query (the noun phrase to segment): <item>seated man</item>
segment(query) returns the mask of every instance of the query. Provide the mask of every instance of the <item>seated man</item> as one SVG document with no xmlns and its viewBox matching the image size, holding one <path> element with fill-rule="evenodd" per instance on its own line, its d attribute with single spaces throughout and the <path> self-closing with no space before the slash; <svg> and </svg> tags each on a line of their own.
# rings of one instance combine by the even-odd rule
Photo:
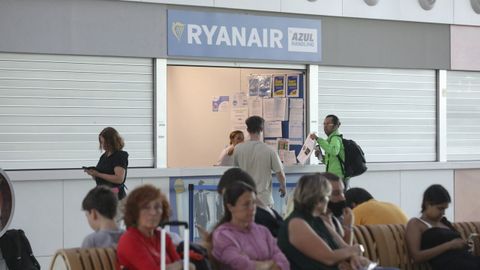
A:
<svg viewBox="0 0 480 270">
<path fill-rule="evenodd" d="M 345 194 L 347 205 L 352 208 L 355 218 L 354 225 L 383 224 L 406 224 L 408 220 L 406 215 L 401 208 L 391 203 L 379 201 L 375 200 L 369 192 L 362 188 L 350 188 Z"/>
<path fill-rule="evenodd" d="M 116 196 L 109 188 L 102 186 L 97 186 L 88 192 L 82 203 L 82 208 L 86 213 L 89 225 L 95 232 L 85 237 L 85 238 L 82 244 L 82 248 L 91 248 L 96 247 L 96 248 L 116 246 L 120 237 L 124 230 L 119 229 L 114 219 L 116 213 L 118 201 Z"/>
</svg>

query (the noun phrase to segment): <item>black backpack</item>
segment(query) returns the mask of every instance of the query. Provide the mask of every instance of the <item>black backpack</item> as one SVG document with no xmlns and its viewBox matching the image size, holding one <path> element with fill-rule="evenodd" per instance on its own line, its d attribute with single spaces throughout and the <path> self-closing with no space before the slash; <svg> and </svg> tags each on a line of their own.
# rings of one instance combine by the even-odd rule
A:
<svg viewBox="0 0 480 270">
<path fill-rule="evenodd" d="M 29 242 L 23 230 L 18 230 L 12 229 L 7 231 L 0 239 L 0 248 L 2 252 L 3 257 L 6 263 L 9 270 L 40 270 L 40 266 L 38 262 L 34 256 Z"/>
<path fill-rule="evenodd" d="M 337 156 L 340 161 L 345 178 L 349 178 L 363 174 L 367 169 L 365 155 L 361 148 L 354 140 L 344 139 L 342 135 L 339 135 L 340 139 L 341 137 L 344 148 L 345 154 L 345 160 L 342 160 L 338 154 Z"/>
</svg>

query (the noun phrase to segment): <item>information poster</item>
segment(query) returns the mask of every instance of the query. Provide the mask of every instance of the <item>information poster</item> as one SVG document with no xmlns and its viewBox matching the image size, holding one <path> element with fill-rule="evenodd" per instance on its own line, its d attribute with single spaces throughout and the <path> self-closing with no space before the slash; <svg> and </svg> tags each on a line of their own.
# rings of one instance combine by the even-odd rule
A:
<svg viewBox="0 0 480 270">
<path fill-rule="evenodd" d="M 288 76 L 287 77 L 287 97 L 299 97 L 299 75 L 290 75 Z"/>
<path fill-rule="evenodd" d="M 252 96 L 254 97 L 248 97 L 248 112 L 249 116 L 263 116 L 263 99 L 257 96 Z"/>
<path fill-rule="evenodd" d="M 232 108 L 244 108 L 248 106 L 247 95 L 243 92 L 236 92 L 232 97 Z"/>
<path fill-rule="evenodd" d="M 269 99 L 263 99 L 263 118 L 267 121 L 286 121 L 288 116 L 287 113 L 287 103 L 285 98 L 271 98 Z"/>
<path fill-rule="evenodd" d="M 283 75 L 277 75 L 272 78 L 274 78 L 273 89 L 273 97 L 285 97 L 285 76 Z"/>
<path fill-rule="evenodd" d="M 212 102 L 212 112 L 227 112 L 228 110 L 229 100 L 229 96 L 214 96 Z"/>
<path fill-rule="evenodd" d="M 258 89 L 258 85 L 259 81 L 257 76 L 253 75 L 252 74 L 249 78 L 249 96 L 258 96 L 259 94 Z"/>
<path fill-rule="evenodd" d="M 257 75 L 258 79 L 258 96 L 263 97 L 271 97 L 272 85 L 272 76 L 270 75 Z"/>
</svg>

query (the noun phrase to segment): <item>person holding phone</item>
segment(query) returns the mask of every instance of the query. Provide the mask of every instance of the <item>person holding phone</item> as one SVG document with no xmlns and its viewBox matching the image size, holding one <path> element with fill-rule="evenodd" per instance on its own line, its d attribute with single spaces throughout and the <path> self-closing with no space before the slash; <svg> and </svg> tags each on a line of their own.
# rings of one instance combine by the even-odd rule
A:
<svg viewBox="0 0 480 270">
<path fill-rule="evenodd" d="M 100 133 L 98 137 L 99 139 L 99 148 L 104 151 L 99 160 L 96 167 L 83 167 L 85 172 L 95 180 L 97 185 L 103 185 L 109 187 L 115 193 L 116 193 L 119 200 L 123 199 L 126 195 L 125 188 L 125 182 L 127 173 L 128 161 L 128 152 L 123 151 L 124 141 L 118 132 L 112 127 L 105 127 Z"/>
<path fill-rule="evenodd" d="M 421 213 L 420 217 L 414 217 L 407 223 L 406 230 L 406 244 L 411 258 L 416 262 L 424 262 L 428 261 L 433 270 L 448 269 L 456 269 L 469 270 L 480 269 L 480 257 L 472 255 L 468 250 L 468 244 L 445 216 L 445 211 L 451 202 L 451 198 L 447 190 L 442 186 L 438 184 L 434 184 L 427 188 L 424 193 L 421 208 Z"/>
</svg>

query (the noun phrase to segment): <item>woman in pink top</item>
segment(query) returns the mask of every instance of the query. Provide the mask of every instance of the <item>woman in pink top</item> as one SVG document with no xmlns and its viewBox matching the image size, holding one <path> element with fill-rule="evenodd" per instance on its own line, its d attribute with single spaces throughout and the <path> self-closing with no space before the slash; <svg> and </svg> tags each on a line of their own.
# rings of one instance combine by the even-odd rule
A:
<svg viewBox="0 0 480 270">
<path fill-rule="evenodd" d="M 278 247 L 275 239 L 266 227 L 254 223 L 256 194 L 254 188 L 242 182 L 239 182 L 227 187 L 223 196 L 225 213 L 224 216 L 217 226 L 213 233 L 213 245 L 212 256 L 222 265 L 221 269 L 240 270 L 286 270 L 290 269 L 288 261 Z"/>
</svg>

